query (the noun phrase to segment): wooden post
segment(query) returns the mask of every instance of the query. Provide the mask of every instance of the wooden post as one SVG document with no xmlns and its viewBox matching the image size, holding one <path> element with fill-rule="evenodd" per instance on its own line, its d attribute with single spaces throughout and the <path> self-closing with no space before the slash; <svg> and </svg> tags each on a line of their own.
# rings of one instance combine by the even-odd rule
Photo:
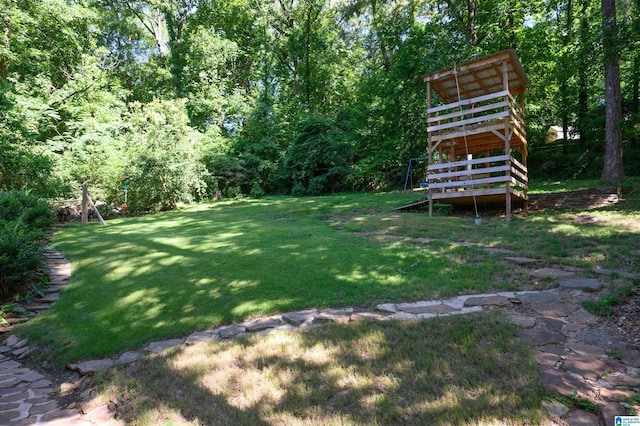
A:
<svg viewBox="0 0 640 426">
<path fill-rule="evenodd" d="M 87 185 L 83 183 L 82 188 L 82 196 L 81 213 L 81 217 L 82 225 L 85 226 L 88 224 L 88 192 Z"/>
<path fill-rule="evenodd" d="M 506 218 L 507 222 L 511 222 L 511 212 L 512 208 L 511 203 L 511 185 L 510 178 L 511 174 L 510 170 L 511 166 L 511 162 L 509 158 L 505 163 L 508 167 L 505 173 L 507 178 L 508 178 L 505 184 L 506 200 L 505 198 L 506 208 Z M 511 155 L 510 150 L 510 139 L 509 135 L 510 125 L 510 110 L 508 102 L 505 111 L 509 114 L 505 121 L 505 127 L 504 131 L 505 139 L 505 155 Z M 509 88 L 508 81 L 508 71 L 507 62 L 505 61 L 502 66 L 503 78 L 503 90 L 508 92 Z M 504 98 L 509 101 L 508 93 Z"/>
<path fill-rule="evenodd" d="M 427 153 L 428 151 L 427 175 L 429 207 L 429 217 L 433 217 L 433 202 L 432 195 L 433 191 L 430 182 L 429 177 L 429 173 L 428 166 L 432 165 L 433 159 L 433 150 L 431 145 L 431 141 L 430 132 L 427 135 Z M 430 116 L 431 102 L 431 94 L 430 83 L 428 80 L 426 83 L 426 96 L 427 118 L 427 127 L 428 125 L 428 120 Z"/>
</svg>

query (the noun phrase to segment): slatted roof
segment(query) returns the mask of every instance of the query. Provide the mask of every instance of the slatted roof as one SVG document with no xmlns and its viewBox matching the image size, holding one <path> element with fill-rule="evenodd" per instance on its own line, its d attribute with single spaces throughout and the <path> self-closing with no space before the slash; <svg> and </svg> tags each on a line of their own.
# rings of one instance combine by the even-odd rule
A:
<svg viewBox="0 0 640 426">
<path fill-rule="evenodd" d="M 503 74 L 502 63 L 507 64 L 509 91 L 513 94 L 523 93 L 531 85 L 517 54 L 512 48 L 504 51 L 423 76 L 424 81 L 429 83 L 432 90 L 446 103 L 452 103 L 458 101 L 458 91 L 456 83 L 456 72 L 460 91 L 460 99 L 469 99 L 503 90 Z"/>
</svg>

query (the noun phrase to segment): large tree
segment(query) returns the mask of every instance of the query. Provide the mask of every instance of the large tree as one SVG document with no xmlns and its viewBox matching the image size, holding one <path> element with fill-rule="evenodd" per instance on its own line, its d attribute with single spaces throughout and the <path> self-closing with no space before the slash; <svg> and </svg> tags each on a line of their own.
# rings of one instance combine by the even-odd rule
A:
<svg viewBox="0 0 640 426">
<path fill-rule="evenodd" d="M 615 0 L 602 0 L 604 58 L 605 76 L 605 96 L 606 118 L 605 141 L 605 155 L 604 166 L 601 179 L 611 181 L 618 181 L 624 179 L 624 169 L 622 157 L 622 134 L 620 126 L 622 118 L 619 54 L 617 45 L 616 24 L 616 5 Z"/>
</svg>

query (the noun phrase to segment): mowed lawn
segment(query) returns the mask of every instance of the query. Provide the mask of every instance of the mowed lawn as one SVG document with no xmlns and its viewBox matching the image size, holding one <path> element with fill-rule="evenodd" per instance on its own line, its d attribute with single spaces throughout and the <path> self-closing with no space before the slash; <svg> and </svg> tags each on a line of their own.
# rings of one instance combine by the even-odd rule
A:
<svg viewBox="0 0 640 426">
<path fill-rule="evenodd" d="M 137 348 L 147 342 L 174 337 L 255 316 L 312 307 L 370 307 L 381 302 L 426 300 L 459 294 L 518 289 L 531 284 L 530 276 L 514 274 L 498 256 L 481 248 L 486 246 L 513 249 L 532 257 L 589 268 L 593 266 L 639 268 L 633 261 L 638 246 L 637 212 L 591 212 L 588 220 L 574 220 L 579 213 L 550 213 L 515 218 L 510 224 L 498 217 L 486 217 L 482 226 L 475 226 L 471 217 L 428 218 L 426 213 L 398 213 L 391 210 L 417 198 L 411 194 L 392 193 L 386 194 L 346 194 L 310 198 L 276 197 L 257 200 L 234 200 L 200 205 L 180 211 L 140 217 L 111 220 L 104 227 L 95 222 L 86 227 L 75 224 L 65 226 L 51 243 L 73 262 L 73 277 L 53 307 L 18 330 L 48 348 L 44 354 L 58 365 L 78 360 L 106 356 Z M 456 244 L 463 241 L 481 244 L 477 246 Z"/>
<path fill-rule="evenodd" d="M 416 300 L 498 288 L 514 288 L 512 284 L 491 280 L 504 267 L 491 259 L 466 262 L 468 249 L 444 242 L 428 246 L 393 242 L 382 242 L 345 230 L 342 223 L 390 209 L 416 197 L 399 194 L 353 194 L 314 198 L 280 198 L 234 201 L 200 205 L 196 208 L 150 216 L 112 220 L 104 227 L 95 222 L 84 228 L 77 224 L 68 225 L 55 237 L 52 244 L 72 261 L 72 280 L 63 290 L 61 300 L 40 317 L 30 321 L 22 331 L 41 342 L 50 343 L 48 355 L 60 363 L 121 352 L 154 340 L 176 336 L 249 317 L 310 307 L 368 306 L 385 301 Z M 428 222 L 423 212 L 419 220 Z"/>
</svg>

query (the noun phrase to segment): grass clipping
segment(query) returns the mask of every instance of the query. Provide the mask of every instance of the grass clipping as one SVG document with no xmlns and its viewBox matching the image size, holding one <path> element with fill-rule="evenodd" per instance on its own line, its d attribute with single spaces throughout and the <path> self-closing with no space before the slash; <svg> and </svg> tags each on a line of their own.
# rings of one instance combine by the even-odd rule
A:
<svg viewBox="0 0 640 426">
<path fill-rule="evenodd" d="M 113 371 L 104 382 L 106 395 L 119 402 L 118 416 L 130 424 L 148 425 L 167 424 L 231 424 L 235 425 L 298 424 L 330 425 L 413 424 L 448 425 L 537 424 L 542 421 L 540 406 L 542 392 L 535 363 L 526 345 L 514 338 L 515 329 L 490 313 L 471 316 L 404 322 L 394 321 L 327 326 L 306 332 L 286 331 L 232 341 L 220 341 L 178 349 Z"/>
</svg>

